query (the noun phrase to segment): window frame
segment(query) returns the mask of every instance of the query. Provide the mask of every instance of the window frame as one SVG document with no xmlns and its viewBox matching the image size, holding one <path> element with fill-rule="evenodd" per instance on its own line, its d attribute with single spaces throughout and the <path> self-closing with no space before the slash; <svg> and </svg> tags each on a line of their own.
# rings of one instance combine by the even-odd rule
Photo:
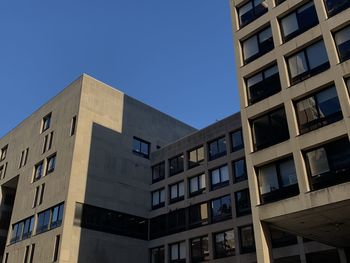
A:
<svg viewBox="0 0 350 263">
<path fill-rule="evenodd" d="M 240 226 L 238 228 L 238 232 L 240 248 L 240 253 L 243 254 L 250 253 L 255 251 L 255 243 L 254 232 L 254 228 L 252 224 L 248 225 Z M 249 228 L 251 229 L 252 237 L 252 244 L 249 246 L 244 246 L 242 230 L 247 229 Z"/>
<path fill-rule="evenodd" d="M 51 112 L 47 114 L 42 118 L 41 127 L 41 133 L 43 133 L 51 127 L 52 117 L 52 112 Z"/>
<path fill-rule="evenodd" d="M 201 202 L 203 203 L 199 203 L 189 206 L 188 209 L 188 221 L 189 227 L 190 229 L 206 225 L 210 224 L 209 223 L 210 214 L 209 209 L 210 211 L 208 202 Z M 206 211 L 206 215 L 205 212 L 202 214 L 203 211 Z M 202 208 L 206 206 L 206 208 L 204 209 Z M 196 216 L 200 215 L 199 216 L 199 217 Z"/>
<path fill-rule="evenodd" d="M 240 150 L 243 149 L 244 149 L 244 144 L 243 133 L 242 129 L 237 129 L 239 130 L 236 130 L 230 133 L 231 147 L 231 152 L 235 152 Z M 234 136 L 235 134 L 239 134 L 241 142 L 241 144 L 235 145 L 234 144 Z"/>
<path fill-rule="evenodd" d="M 333 37 L 334 41 L 337 51 L 338 56 L 340 63 L 342 63 L 350 59 L 350 37 L 348 37 L 348 40 L 342 43 L 342 44 L 346 43 L 346 47 L 347 47 L 346 51 L 347 51 L 345 55 L 342 55 L 341 51 L 338 44 L 336 40 L 336 35 L 341 32 L 346 30 L 350 31 L 350 25 L 346 25 L 348 26 L 343 27 L 339 30 L 333 33 Z M 349 5 L 350 7 L 350 4 Z"/>
<path fill-rule="evenodd" d="M 250 195 L 249 188 L 247 188 L 235 192 L 234 194 L 235 198 L 235 203 L 236 217 L 241 217 L 246 215 L 250 215 L 251 213 L 251 206 Z M 241 209 L 239 203 L 238 195 L 243 193 L 246 194 L 247 194 L 247 198 L 248 206 L 247 208 Z"/>
<path fill-rule="evenodd" d="M 5 146 L 1 148 L 0 153 L 0 162 L 6 159 L 8 150 L 8 144 L 6 145 Z"/>
<path fill-rule="evenodd" d="M 260 5 L 264 5 L 261 3 L 256 6 L 254 0 L 249 0 L 251 1 L 246 1 L 245 3 L 240 5 L 241 6 L 236 7 L 236 10 L 238 19 L 239 27 L 242 28 L 246 26 L 254 21 L 268 12 L 268 7 L 264 7 L 266 8 L 259 12 L 258 10 L 257 10 Z M 245 6 L 250 3 L 251 3 L 252 7 L 252 9 L 245 13 L 243 14 L 247 14 L 247 13 L 252 11 L 253 14 L 251 19 L 244 23 L 241 22 L 240 9 L 244 6 Z"/>
<path fill-rule="evenodd" d="M 232 199 L 230 194 L 228 194 L 223 196 L 210 200 L 210 209 L 211 219 L 211 223 L 223 221 L 228 220 L 232 218 Z M 227 198 L 228 197 L 229 197 L 230 205 L 231 206 L 226 209 L 229 209 L 230 213 L 228 214 L 226 214 L 220 209 L 222 209 L 223 203 L 223 199 Z M 217 210 L 217 211 L 221 210 L 221 212 L 220 215 L 215 215 L 214 211 L 213 213 L 214 207 L 214 202 L 216 201 L 220 201 L 220 208 L 215 210 Z"/>
<path fill-rule="evenodd" d="M 163 246 L 160 246 L 152 248 L 150 250 L 150 263 L 160 263 L 165 263 L 165 247 Z M 157 260 L 154 262 L 153 259 L 153 251 L 157 251 Z M 160 251 L 163 251 L 163 257 L 160 252 Z"/>
<path fill-rule="evenodd" d="M 214 233 L 213 236 L 214 255 L 214 259 L 224 258 L 234 256 L 236 255 L 236 238 L 233 229 L 229 229 L 224 231 Z M 226 238 L 227 233 L 232 231 L 233 236 L 234 240 L 233 239 L 234 244 L 234 248 L 227 251 L 225 248 L 225 254 L 223 255 L 218 255 L 218 249 L 217 236 L 223 234 L 224 234 L 224 243 L 226 243 L 228 242 Z"/>
<path fill-rule="evenodd" d="M 188 182 L 189 196 L 192 197 L 201 194 L 205 191 L 207 183 L 206 182 L 206 175 L 207 174 L 204 173 L 194 176 L 188 178 Z M 196 180 L 196 184 L 198 188 L 198 190 L 194 191 L 192 191 L 191 186 L 191 182 L 192 180 Z M 201 182 L 202 182 L 202 178 L 200 177 L 204 177 L 204 187 Z M 200 187 L 201 186 L 203 187 Z"/>
<path fill-rule="evenodd" d="M 34 165 L 33 179 L 32 182 L 35 182 L 39 180 L 44 176 L 45 176 L 44 169 L 44 160 L 41 160 L 41 161 Z M 39 170 L 40 172 L 40 173 L 38 176 L 37 174 Z M 40 170 L 39 168 L 40 166 Z"/>
<path fill-rule="evenodd" d="M 204 163 L 205 159 L 204 145 L 201 145 L 187 152 L 188 160 L 188 169 L 191 169 L 200 165 L 203 163 Z M 196 157 L 196 161 L 192 163 L 190 159 L 192 151 L 193 152 L 195 152 Z M 199 155 L 198 150 L 199 150 L 202 149 L 203 153 L 203 159 L 199 159 Z"/>
<path fill-rule="evenodd" d="M 345 10 L 350 7 L 350 4 L 348 0 L 345 4 L 339 6 L 332 10 L 330 10 L 326 0 L 324 0 L 324 3 L 327 14 L 328 14 L 328 18 L 329 18 L 336 15 L 337 14 Z M 334 0 L 332 1 L 337 1 L 335 0 Z"/>
<path fill-rule="evenodd" d="M 277 160 L 276 160 L 264 165 L 257 167 L 256 170 L 260 200 L 260 204 L 266 204 L 274 202 L 295 196 L 299 195 L 300 193 L 298 182 L 297 174 L 294 160 L 293 156 L 286 156 L 282 158 Z M 266 193 L 262 194 L 261 191 L 260 173 L 260 169 L 265 168 L 270 166 L 274 166 L 276 172 L 276 176 L 278 185 L 278 189 L 270 191 Z M 294 162 L 293 163 L 295 172 L 295 176 L 297 181 L 296 183 L 285 186 L 283 187 L 281 170 L 280 166 L 285 163 L 290 161 Z"/>
<path fill-rule="evenodd" d="M 174 242 L 176 243 L 169 244 L 169 263 L 186 263 L 186 242 L 184 241 L 180 241 L 178 242 Z M 177 259 L 172 260 L 172 246 L 177 246 Z M 185 257 L 183 258 L 181 258 L 181 245 L 184 244 L 185 252 Z"/>
<path fill-rule="evenodd" d="M 150 151 L 151 143 L 138 137 L 134 136 L 133 137 L 132 148 L 132 152 L 136 155 L 137 155 L 146 159 L 149 159 L 150 153 Z M 142 147 L 143 145 L 147 146 L 147 153 L 146 153 L 142 151 L 143 147 Z M 135 144 L 138 144 L 138 148 L 134 147 L 137 145 Z"/>
<path fill-rule="evenodd" d="M 208 143 L 208 160 L 211 161 L 219 158 L 223 156 L 227 155 L 227 144 L 225 135 L 223 136 L 222 136 L 209 142 Z M 213 144 L 213 147 L 216 147 L 218 152 L 216 154 L 212 154 L 213 149 L 211 147 Z M 223 144 L 225 145 L 225 149 L 220 149 L 220 145 Z M 221 142 L 219 141 L 224 140 Z"/>
<path fill-rule="evenodd" d="M 316 67 L 311 69 L 310 66 L 310 59 L 307 52 L 310 48 L 321 42 L 325 43 L 324 42 L 322 38 L 321 40 L 314 42 L 311 44 L 300 50 L 285 57 L 286 63 L 288 69 L 288 73 L 290 84 L 291 86 L 295 85 L 320 73 L 330 68 L 330 64 L 328 55 L 327 50 L 325 46 L 325 50 L 324 50 L 328 60 L 329 61 L 322 64 L 321 64 Z M 299 54 L 303 54 L 305 61 L 307 69 L 306 71 L 297 75 L 293 77 L 291 75 L 291 68 L 289 62 L 289 60 L 293 57 L 297 56 Z"/>
<path fill-rule="evenodd" d="M 209 249 L 209 240 L 208 235 L 206 235 L 202 236 L 193 238 L 190 239 L 190 261 L 193 263 L 198 263 L 207 261 L 211 260 L 209 258 L 210 254 Z M 199 244 L 200 254 L 202 254 L 198 257 L 194 257 L 193 249 L 194 245 L 193 243 L 195 240 L 199 240 Z M 205 253 L 206 250 L 202 247 L 204 247 L 203 242 L 206 238 L 207 246 L 207 253 Z"/>
<path fill-rule="evenodd" d="M 174 157 L 168 159 L 169 167 L 169 177 L 179 174 L 183 172 L 184 172 L 184 154 L 182 153 Z M 174 162 L 176 163 L 171 163 Z"/>
<path fill-rule="evenodd" d="M 341 108 L 338 94 L 335 85 L 330 85 L 323 89 L 313 93 L 307 96 L 297 100 L 293 103 L 296 114 L 298 129 L 300 134 L 304 134 L 315 130 L 320 128 L 331 124 L 343 119 L 342 109 Z M 330 89 L 334 89 L 339 107 L 339 111 L 328 116 L 326 116 L 322 118 L 321 115 L 319 107 L 319 102 L 318 95 L 326 91 L 332 90 Z M 310 122 L 303 124 L 308 127 L 302 128 L 300 122 L 300 117 L 298 108 L 298 104 L 312 98 L 313 98 L 315 103 L 314 107 L 317 113 L 317 119 L 311 120 Z"/>
<path fill-rule="evenodd" d="M 232 162 L 233 181 L 233 183 L 238 183 L 244 181 L 246 181 L 248 179 L 246 163 L 246 159 L 245 158 L 242 158 L 234 160 Z M 242 176 L 237 177 L 236 171 L 236 167 L 235 164 L 241 162 L 243 161 L 243 163 L 244 175 Z"/>
<path fill-rule="evenodd" d="M 169 203 L 171 204 L 184 200 L 185 196 L 185 189 L 184 180 L 177 182 L 170 185 L 169 186 Z M 172 188 L 175 187 L 176 187 L 176 197 L 172 197 Z M 180 195 L 181 190 L 180 187 L 181 183 L 183 188 L 182 191 L 182 195 Z"/>
<path fill-rule="evenodd" d="M 151 192 L 151 198 L 152 210 L 154 210 L 165 206 L 165 188 L 163 187 L 164 188 L 160 188 Z M 153 204 L 154 197 L 152 196 L 155 194 L 158 193 L 158 202 L 157 204 Z M 163 193 L 164 200 L 162 202 L 162 191 Z"/>
<path fill-rule="evenodd" d="M 46 165 L 45 176 L 50 174 L 53 173 L 56 167 L 57 159 L 57 154 L 55 153 L 46 158 Z M 53 159 L 53 163 L 51 166 L 50 163 Z"/>
<path fill-rule="evenodd" d="M 226 164 L 223 165 L 215 168 L 214 168 L 210 170 L 210 186 L 211 191 L 217 190 L 218 189 L 229 185 L 230 183 L 230 177 L 229 166 Z M 213 183 L 213 173 L 214 171 L 218 171 L 219 175 L 219 182 L 214 184 Z M 227 180 L 223 181 L 223 176 L 222 168 L 225 168 L 226 166 L 227 174 Z"/>
<path fill-rule="evenodd" d="M 161 181 L 165 179 L 165 161 L 164 161 L 152 166 L 152 183 L 155 183 Z M 155 171 L 158 171 L 158 176 L 156 179 L 155 176 Z"/>
</svg>

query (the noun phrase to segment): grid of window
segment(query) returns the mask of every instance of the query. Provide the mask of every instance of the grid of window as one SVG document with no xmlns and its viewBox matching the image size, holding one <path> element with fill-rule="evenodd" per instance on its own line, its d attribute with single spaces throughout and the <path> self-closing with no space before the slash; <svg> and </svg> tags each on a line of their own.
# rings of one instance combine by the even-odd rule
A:
<svg viewBox="0 0 350 263">
<path fill-rule="evenodd" d="M 237 151 L 244 148 L 243 136 L 242 135 L 242 130 L 238 130 L 234 132 L 233 131 L 230 135 L 231 139 L 231 150 L 233 151 Z"/>
<path fill-rule="evenodd" d="M 344 182 L 349 181 L 350 165 L 350 143 L 348 138 L 344 138 L 339 140 L 329 143 L 308 151 L 304 152 L 305 159 L 308 170 L 310 184 L 312 189 L 315 190 L 323 188 Z"/>
<path fill-rule="evenodd" d="M 46 115 L 42 120 L 42 126 L 41 133 L 49 129 L 51 124 L 51 119 L 52 113 L 50 113 Z"/>
<path fill-rule="evenodd" d="M 243 216 L 251 213 L 251 206 L 249 193 L 249 189 L 245 189 L 240 191 L 235 192 L 235 197 L 236 215 L 238 217 Z"/>
<path fill-rule="evenodd" d="M 165 251 L 164 246 L 160 246 L 162 247 L 153 248 L 151 249 L 150 254 L 151 255 L 150 262 L 153 263 L 165 263 Z"/>
<path fill-rule="evenodd" d="M 248 96 L 249 104 L 250 105 L 258 102 L 281 91 L 281 85 L 280 78 L 277 65 L 275 65 L 263 70 L 249 78 L 246 78 L 246 84 Z"/>
<path fill-rule="evenodd" d="M 173 158 L 169 159 L 169 175 L 171 176 L 175 175 L 184 171 L 184 156 L 182 155 L 180 155 Z"/>
<path fill-rule="evenodd" d="M 273 39 L 272 34 L 271 27 L 268 27 L 251 37 L 243 41 L 242 42 L 244 64 L 247 64 L 267 53 L 273 49 L 274 47 Z"/>
<path fill-rule="evenodd" d="M 202 146 L 188 152 L 188 167 L 191 168 L 195 167 L 199 165 L 204 162 L 204 147 Z"/>
<path fill-rule="evenodd" d="M 283 199 L 289 197 L 294 196 L 299 194 L 298 182 L 294 164 L 293 158 L 288 158 L 286 159 L 280 160 L 274 163 L 263 166 L 258 169 L 258 179 L 261 198 L 261 202 L 266 203 L 275 201 Z"/>
<path fill-rule="evenodd" d="M 229 230 L 224 232 L 214 234 L 214 238 L 215 258 L 221 258 L 225 257 L 234 256 L 235 254 L 235 241 L 234 232 L 233 230 Z"/>
<path fill-rule="evenodd" d="M 260 150 L 289 139 L 289 133 L 287 121 L 285 111 L 283 107 L 279 109 L 268 113 L 251 121 L 252 132 L 254 145 L 255 150 Z"/>
<path fill-rule="evenodd" d="M 333 87 L 328 88 L 301 100 L 296 103 L 296 107 L 298 122 L 299 129 L 301 134 L 308 132 L 337 121 L 344 118 L 343 117 L 335 86 L 331 86 Z"/>
<path fill-rule="evenodd" d="M 184 181 L 182 181 L 175 184 L 169 186 L 170 202 L 171 203 L 172 203 L 183 200 L 184 198 Z"/>
<path fill-rule="evenodd" d="M 239 237 L 240 241 L 240 250 L 241 254 L 253 252 L 255 249 L 255 244 L 254 237 L 253 226 L 251 225 L 247 225 L 249 226 L 243 226 L 238 228 Z"/>
<path fill-rule="evenodd" d="M 231 200 L 231 196 L 229 195 L 228 195 L 212 200 L 211 203 L 211 218 L 213 222 L 216 222 L 228 219 L 232 217 Z"/>
<path fill-rule="evenodd" d="M 223 156 L 227 154 L 226 145 L 226 141 L 225 137 L 222 137 L 213 141 L 208 144 L 209 152 L 209 160 L 213 160 Z"/>
<path fill-rule="evenodd" d="M 210 171 L 211 179 L 211 190 L 214 190 L 225 186 L 229 184 L 229 175 L 228 166 L 226 165 L 221 167 L 220 167 Z"/>
<path fill-rule="evenodd" d="M 191 242 L 191 262 L 196 263 L 202 262 L 205 261 L 209 261 L 209 253 L 208 236 L 202 236 L 204 237 L 200 237 L 192 239 L 191 238 L 190 244 Z"/>
<path fill-rule="evenodd" d="M 240 28 L 248 24 L 264 14 L 268 11 L 267 5 L 265 0 L 251 0 L 246 3 L 238 8 L 238 12 Z"/>
<path fill-rule="evenodd" d="M 136 137 L 133 137 L 133 145 L 132 143 L 133 149 L 133 153 L 135 153 L 135 154 L 148 159 L 149 158 L 150 148 L 150 143 L 146 141 Z"/>
<path fill-rule="evenodd" d="M 152 192 L 152 209 L 156 209 L 164 206 L 165 204 L 165 192 L 164 188 L 157 190 Z"/>
<path fill-rule="evenodd" d="M 11 244 L 27 238 L 31 237 L 33 230 L 34 220 L 34 216 L 32 216 L 28 218 L 17 223 L 12 226 L 12 233 L 10 241 Z"/>
<path fill-rule="evenodd" d="M 239 160 L 233 161 L 232 165 L 234 181 L 235 183 L 243 181 L 247 179 L 247 173 L 245 159 L 241 159 Z"/>
<path fill-rule="evenodd" d="M 198 175 L 191 178 L 189 178 L 189 190 L 190 196 L 194 196 L 198 194 L 200 194 L 204 191 L 206 187 L 205 174 L 200 174 L 202 175 Z"/>
<path fill-rule="evenodd" d="M 297 36 L 318 24 L 318 19 L 315 7 L 313 1 L 311 1 L 295 10 L 295 11 L 280 19 L 281 28 L 282 34 L 284 41 L 287 41 Z"/>
<path fill-rule="evenodd" d="M 334 37 L 338 52 L 340 62 L 343 62 L 349 59 L 350 59 L 350 26 L 347 26 L 334 34 Z"/>
<path fill-rule="evenodd" d="M 306 48 L 291 56 L 286 59 L 287 61 L 289 73 L 290 81 L 292 85 L 296 84 L 329 68 L 330 66 L 325 46 L 323 40 L 322 40 Z"/>
<path fill-rule="evenodd" d="M 169 247 L 170 257 L 170 262 L 173 263 L 185 263 L 186 261 L 186 246 L 185 242 L 178 242 L 180 243 L 175 243 L 170 245 Z"/>
<path fill-rule="evenodd" d="M 165 162 L 160 163 L 152 167 L 152 183 L 154 183 L 163 180 L 165 177 Z"/>
</svg>

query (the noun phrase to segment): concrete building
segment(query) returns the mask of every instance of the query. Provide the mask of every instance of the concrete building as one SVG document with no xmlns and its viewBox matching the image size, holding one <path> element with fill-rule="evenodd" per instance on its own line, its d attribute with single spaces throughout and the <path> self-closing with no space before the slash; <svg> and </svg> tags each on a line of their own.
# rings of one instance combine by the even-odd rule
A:
<svg viewBox="0 0 350 263">
<path fill-rule="evenodd" d="M 3 263 L 41 263 L 51 262 L 74 263 L 116 262 L 155 263 L 168 262 L 177 263 L 209 261 L 214 262 L 257 262 L 255 246 L 240 116 L 239 112 L 199 131 L 152 108 L 84 74 L 0 140 L 1 201 L 0 212 L 1 243 L 0 248 Z M 275 228 L 270 228 L 269 234 L 276 262 L 283 263 L 310 256 L 339 258 L 339 252 L 333 247 L 291 235 Z"/>
<path fill-rule="evenodd" d="M 350 142 L 350 102 L 349 98 L 350 82 L 350 1 L 346 0 L 231 0 L 232 14 L 238 83 L 240 96 L 241 112 L 251 202 L 258 262 L 273 262 L 274 255 L 269 235 L 269 227 L 273 226 L 281 230 L 324 243 L 339 248 L 341 262 L 349 261 L 350 233 Z M 306 257 L 307 262 L 340 262 L 337 260 L 328 260 L 324 257 L 319 260 Z M 290 262 L 305 262 L 304 257 Z"/>
</svg>

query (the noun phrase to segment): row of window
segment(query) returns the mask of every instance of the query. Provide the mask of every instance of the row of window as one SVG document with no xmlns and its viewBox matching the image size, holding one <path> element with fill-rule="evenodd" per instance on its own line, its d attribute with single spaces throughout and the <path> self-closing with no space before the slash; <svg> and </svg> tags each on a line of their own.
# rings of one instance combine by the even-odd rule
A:
<svg viewBox="0 0 350 263">
<path fill-rule="evenodd" d="M 302 151 L 307 169 L 310 188 L 312 190 L 317 190 L 337 184 L 345 182 L 350 180 L 349 176 L 350 170 L 350 143 L 348 138 L 342 138 L 303 152 Z M 294 162 L 292 157 L 288 157 L 269 164 L 256 168 L 258 179 L 260 193 L 261 203 L 267 203 L 294 196 L 299 194 L 299 190 L 297 177 Z"/>
<path fill-rule="evenodd" d="M 222 221 L 227 220 L 232 218 L 232 214 L 231 195 L 226 195 L 206 202 L 193 205 L 170 212 L 151 219 L 150 220 L 150 238 L 153 239 L 172 234 L 180 232 L 197 227 Z M 235 205 L 236 217 L 244 216 L 251 213 L 250 199 L 248 188 L 235 193 Z"/>
<path fill-rule="evenodd" d="M 295 101 L 294 106 L 296 113 L 300 135 L 343 119 L 343 116 L 335 85 L 331 85 L 304 98 Z M 290 136 L 288 128 L 287 119 L 284 108 L 279 108 L 250 121 L 254 146 L 254 150 L 260 150 L 281 142 L 289 139 Z"/>
<path fill-rule="evenodd" d="M 238 241 L 235 237 L 234 230 L 230 229 L 222 232 L 213 233 L 212 237 L 213 248 L 209 248 L 209 239 L 207 235 L 189 239 L 190 262 L 197 263 L 210 260 L 210 254 L 212 250 L 214 252 L 213 256 L 215 259 L 233 256 L 236 254 L 237 245 Z M 252 252 L 255 248 L 253 230 L 252 225 L 240 227 L 238 229 L 240 248 L 241 254 Z M 169 262 L 176 263 L 186 262 L 186 241 L 180 241 L 180 242 L 169 244 L 168 247 Z M 150 249 L 150 263 L 165 263 L 165 246 Z"/>
<path fill-rule="evenodd" d="M 39 213 L 37 216 L 36 233 L 37 234 L 41 233 L 46 231 L 60 226 L 62 222 L 64 205 L 63 203 L 58 205 Z M 11 244 L 31 237 L 32 236 L 35 222 L 35 216 L 30 217 L 25 219 L 19 222 L 12 225 L 12 232 L 10 242 Z"/>
<path fill-rule="evenodd" d="M 209 171 L 210 175 L 210 190 L 212 191 L 229 185 L 229 172 L 228 165 L 224 165 Z M 188 192 L 190 197 L 192 197 L 203 193 L 207 186 L 205 173 L 188 178 Z M 169 188 L 169 204 L 179 201 L 183 200 L 185 195 L 185 185 L 183 180 L 178 182 L 170 185 Z M 246 170 L 245 159 L 240 159 L 232 162 L 233 175 L 234 183 L 236 183 L 247 179 L 247 174 Z M 165 205 L 165 188 L 161 188 L 152 192 L 151 196 L 152 200 L 152 208 L 156 209 Z"/>
<path fill-rule="evenodd" d="M 239 19 L 239 24 L 241 28 L 252 22 L 261 16 L 268 12 L 268 6 L 267 1 L 263 0 L 248 0 L 244 4 L 237 7 L 237 11 Z M 350 7 L 349 1 L 345 0 L 323 0 L 329 17 L 333 16 L 349 7 Z M 302 20 L 306 27 L 310 21 L 307 15 L 311 15 L 314 13 L 303 13 L 305 20 Z M 276 6 L 280 4 L 286 0 L 275 0 L 275 4 Z"/>
<path fill-rule="evenodd" d="M 208 143 L 208 159 L 213 160 L 223 156 L 227 154 L 227 150 L 226 141 L 225 137 L 221 137 L 217 139 Z M 187 159 L 188 169 L 195 167 L 203 163 L 205 159 L 204 146 L 200 146 L 196 148 L 187 152 L 188 160 Z M 169 176 L 175 175 L 184 171 L 184 154 L 181 154 L 168 160 L 169 166 Z M 236 151 L 244 148 L 243 142 L 242 131 L 238 130 L 230 134 L 231 140 L 231 151 Z M 165 178 L 165 161 L 152 167 L 152 182 L 154 183 L 159 181 Z"/>
</svg>

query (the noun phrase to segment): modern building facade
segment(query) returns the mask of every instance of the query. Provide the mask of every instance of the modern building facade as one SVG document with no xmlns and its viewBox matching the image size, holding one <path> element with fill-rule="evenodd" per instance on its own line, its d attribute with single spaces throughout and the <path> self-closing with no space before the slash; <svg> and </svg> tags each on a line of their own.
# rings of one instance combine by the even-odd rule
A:
<svg viewBox="0 0 350 263">
<path fill-rule="evenodd" d="M 268 230 L 270 226 L 339 248 L 341 261 L 345 262 L 349 258 L 350 236 L 350 210 L 349 206 L 350 192 L 350 102 L 349 98 L 350 82 L 350 0 L 265 0 L 231 0 L 233 26 L 237 71 L 246 159 L 258 262 L 273 262 L 273 252 Z M 304 262 L 302 258 L 290 262 Z M 317 262 L 339 262 L 322 260 Z"/>
<path fill-rule="evenodd" d="M 0 212 L 1 241 L 0 248 L 3 263 L 23 263 L 60 262 L 64 263 L 127 262 L 143 263 L 226 262 L 257 262 L 246 166 L 240 114 L 235 114 L 199 131 L 152 108 L 84 74 L 0 140 L 1 201 Z M 269 237 L 275 262 L 318 262 L 319 258 L 338 260 L 332 262 L 345 262 L 341 257 L 342 250 L 289 234 L 277 228 L 269 227 Z"/>
</svg>

